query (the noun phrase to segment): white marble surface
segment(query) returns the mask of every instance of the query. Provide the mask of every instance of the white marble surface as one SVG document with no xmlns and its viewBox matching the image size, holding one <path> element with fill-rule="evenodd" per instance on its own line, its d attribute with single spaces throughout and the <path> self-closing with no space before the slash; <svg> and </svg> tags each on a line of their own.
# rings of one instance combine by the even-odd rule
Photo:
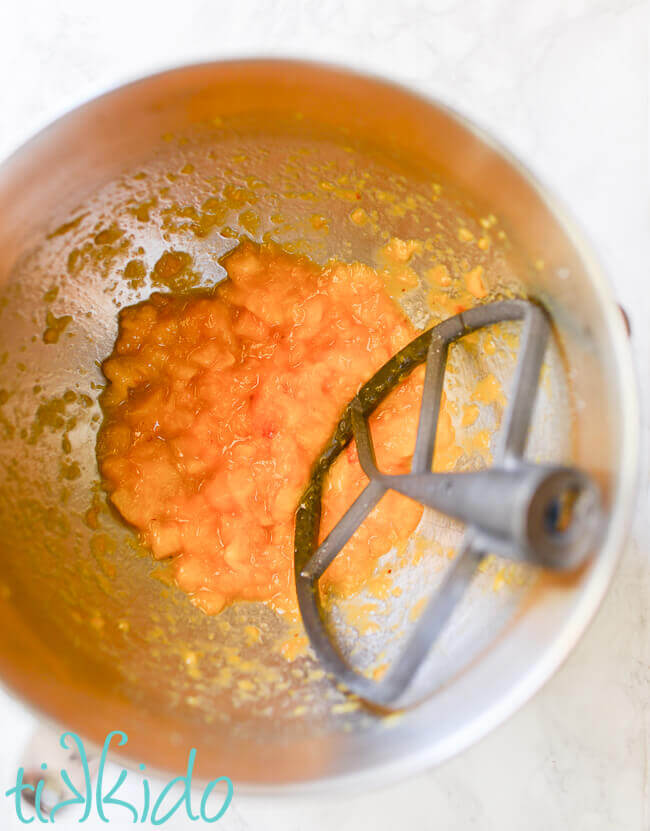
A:
<svg viewBox="0 0 650 831">
<path fill-rule="evenodd" d="M 617 295 L 631 313 L 637 359 L 647 398 L 649 293 L 648 286 L 647 55 L 648 16 L 646 3 L 611 0 L 354 0 L 259 0 L 159 2 L 70 0 L 63 4 L 45 0 L 2 0 L 0 10 L 0 157 L 65 109 L 129 78 L 182 62 L 221 56 L 282 53 L 339 61 L 399 79 L 445 100 L 496 134 L 556 190 L 580 220 L 613 278 Z M 601 613 L 576 651 L 546 688 L 506 724 L 468 752 L 438 768 L 384 790 L 345 798 L 258 800 L 237 796 L 220 826 L 229 829 L 395 829 L 486 829 L 540 831 L 646 831 L 650 826 L 648 775 L 650 747 L 650 585 L 647 483 L 645 479 L 635 534 Z M 20 750 L 35 723 L 20 707 L 0 694 L 0 791 L 14 780 Z M 20 828 L 6 799 L 0 798 L 0 828 Z M 167 828 L 190 827 L 171 820 Z M 72 827 L 60 816 L 58 827 Z"/>
</svg>

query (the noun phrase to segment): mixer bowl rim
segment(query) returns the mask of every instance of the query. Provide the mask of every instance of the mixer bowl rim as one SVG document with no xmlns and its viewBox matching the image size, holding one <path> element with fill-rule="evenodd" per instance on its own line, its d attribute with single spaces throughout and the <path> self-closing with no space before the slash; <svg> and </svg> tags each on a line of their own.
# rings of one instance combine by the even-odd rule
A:
<svg viewBox="0 0 650 831">
<path fill-rule="evenodd" d="M 449 736 L 423 748 L 400 755 L 395 761 L 365 764 L 362 769 L 312 780 L 291 782 L 274 785 L 236 784 L 237 792 L 251 796 L 301 796 L 336 792 L 347 793 L 372 790 L 404 780 L 459 754 L 480 740 L 511 716 L 538 692 L 563 664 L 598 611 L 611 582 L 628 537 L 636 504 L 640 474 L 640 415 L 637 377 L 625 325 L 613 292 L 613 286 L 586 235 L 560 198 L 494 135 L 448 104 L 409 86 L 374 73 L 331 61 L 309 60 L 299 57 L 258 54 L 254 56 L 200 61 L 166 67 L 115 85 L 67 109 L 0 160 L 0 180 L 15 160 L 28 155 L 31 149 L 62 123 L 102 100 L 121 95 L 130 88 L 200 70 L 240 65 L 244 68 L 272 63 L 297 69 L 303 68 L 352 76 L 417 100 L 424 106 L 435 109 L 456 123 L 509 165 L 533 192 L 568 239 L 581 260 L 603 314 L 614 355 L 622 417 L 618 449 L 620 462 L 610 521 L 605 539 L 564 626 L 556 633 L 540 658 L 536 658 L 510 690 Z M 0 688 L 40 721 L 56 730 L 64 726 L 31 704 L 0 678 Z M 111 751 L 109 760 L 135 770 L 134 761 Z M 165 776 L 169 773 L 148 766 L 149 775 Z M 197 788 L 208 783 L 196 780 Z"/>
</svg>

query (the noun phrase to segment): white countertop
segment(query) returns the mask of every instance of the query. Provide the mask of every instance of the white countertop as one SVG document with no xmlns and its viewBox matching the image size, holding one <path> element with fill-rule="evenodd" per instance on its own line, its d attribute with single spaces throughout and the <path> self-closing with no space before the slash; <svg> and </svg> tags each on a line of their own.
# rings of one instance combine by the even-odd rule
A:
<svg viewBox="0 0 650 831">
<path fill-rule="evenodd" d="M 183 62 L 234 55 L 287 54 L 342 62 L 405 82 L 446 101 L 494 133 L 554 189 L 581 222 L 614 281 L 616 294 L 631 315 L 635 350 L 645 392 L 644 436 L 648 449 L 647 393 L 649 325 L 647 118 L 647 4 L 614 0 L 279 0 L 184 0 L 180 2 L 68 0 L 64 5 L 45 0 L 6 1 L 0 4 L 0 158 L 59 113 L 88 97 L 131 78 Z M 650 754 L 650 541 L 646 476 L 635 531 L 612 588 L 594 624 L 558 675 L 519 713 L 475 747 L 442 766 L 391 788 L 347 798 L 261 800 L 237 796 L 217 827 L 236 830 L 361 829 L 497 829 L 501 831 L 638 831 L 650 828 L 649 758 Z M 0 828 L 21 828 L 3 792 L 14 782 L 21 749 L 35 722 L 21 707 L 0 693 Z M 174 830 L 198 825 L 172 820 L 164 826 Z M 61 816 L 56 826 L 74 828 Z M 108 827 L 89 820 L 85 828 Z M 116 820 L 108 828 L 127 828 Z"/>
</svg>

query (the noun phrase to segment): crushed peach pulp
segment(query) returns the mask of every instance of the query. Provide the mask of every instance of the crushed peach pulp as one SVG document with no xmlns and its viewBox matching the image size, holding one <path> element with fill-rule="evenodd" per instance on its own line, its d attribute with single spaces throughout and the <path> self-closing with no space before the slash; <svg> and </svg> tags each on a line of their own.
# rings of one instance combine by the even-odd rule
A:
<svg viewBox="0 0 650 831">
<path fill-rule="evenodd" d="M 244 241 L 222 261 L 229 277 L 208 292 L 179 294 L 153 294 L 147 301 L 121 310 L 115 350 L 102 366 L 109 382 L 102 396 L 104 420 L 96 447 L 101 473 L 112 503 L 158 559 L 171 558 L 175 582 L 205 613 L 214 614 L 235 601 L 264 601 L 280 612 L 296 613 L 293 565 L 294 515 L 311 470 L 350 399 L 379 368 L 418 334 L 386 290 L 380 274 L 364 264 L 332 261 L 322 267 L 270 244 L 260 246 Z M 359 589 L 374 570 L 379 558 L 412 534 L 421 517 L 421 507 L 401 495 L 388 493 L 325 573 L 322 583 L 326 591 L 350 593 Z M 389 473 L 407 472 L 413 451 L 423 376 L 419 369 L 391 393 L 370 419 L 379 466 Z M 339 457 L 328 474 L 323 493 L 321 539 L 326 536 L 367 483 L 352 443 Z M 445 467 L 445 453 L 454 446 L 454 430 L 443 405 L 437 437 L 436 466 Z"/>
</svg>

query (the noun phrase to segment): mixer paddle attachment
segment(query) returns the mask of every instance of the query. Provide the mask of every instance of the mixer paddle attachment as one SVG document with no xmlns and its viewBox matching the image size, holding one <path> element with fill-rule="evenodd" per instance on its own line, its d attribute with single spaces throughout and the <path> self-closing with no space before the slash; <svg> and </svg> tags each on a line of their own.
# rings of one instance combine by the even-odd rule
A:
<svg viewBox="0 0 650 831">
<path fill-rule="evenodd" d="M 448 319 L 419 336 L 382 367 L 347 406 L 335 432 L 317 462 L 297 512 L 294 550 L 297 595 L 303 622 L 313 649 L 325 668 L 354 693 L 369 703 L 394 709 L 472 581 L 478 565 L 488 552 L 553 570 L 569 570 L 579 567 L 592 551 L 602 523 L 599 490 L 585 472 L 569 467 L 533 463 L 523 457 L 550 330 L 549 318 L 539 305 L 526 300 L 505 300 L 479 306 Z M 387 490 L 394 490 L 465 523 L 465 533 L 459 549 L 441 585 L 429 600 L 403 650 L 380 680 L 372 679 L 354 669 L 341 654 L 328 632 L 321 607 L 318 580 Z M 475 330 L 504 321 L 521 321 L 523 325 L 512 390 L 492 466 L 479 472 L 433 473 L 432 468 L 437 426 L 449 345 Z M 415 449 L 409 474 L 385 475 L 377 467 L 367 418 L 395 386 L 426 360 L 426 369 Z M 370 482 L 319 547 L 318 542 L 323 481 L 334 460 L 353 438 L 356 443 L 359 461 Z"/>
</svg>

